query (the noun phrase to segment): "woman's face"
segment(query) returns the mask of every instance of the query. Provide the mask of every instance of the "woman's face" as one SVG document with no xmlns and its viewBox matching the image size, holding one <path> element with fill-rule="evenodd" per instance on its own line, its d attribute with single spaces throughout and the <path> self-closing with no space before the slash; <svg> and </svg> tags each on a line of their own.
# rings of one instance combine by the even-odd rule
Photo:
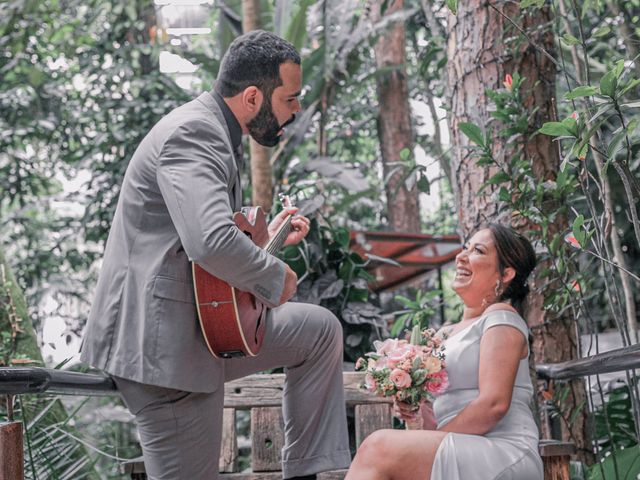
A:
<svg viewBox="0 0 640 480">
<path fill-rule="evenodd" d="M 501 276 L 499 271 L 497 252 L 492 234 L 489 229 L 482 229 L 474 234 L 456 257 L 456 274 L 452 286 L 464 302 L 467 307 L 479 307 L 485 299 L 489 304 L 494 302 L 497 282 Z"/>
</svg>

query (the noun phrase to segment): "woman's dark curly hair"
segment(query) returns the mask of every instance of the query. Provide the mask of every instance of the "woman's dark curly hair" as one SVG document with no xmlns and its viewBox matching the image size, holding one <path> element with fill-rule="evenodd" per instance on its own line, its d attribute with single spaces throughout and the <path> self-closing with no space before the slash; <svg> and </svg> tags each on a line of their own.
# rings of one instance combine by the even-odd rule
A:
<svg viewBox="0 0 640 480">
<path fill-rule="evenodd" d="M 510 267 L 516 271 L 515 276 L 509 283 L 499 299 L 500 301 L 509 300 L 519 313 L 524 317 L 524 304 L 527 296 L 530 291 L 527 280 L 537 263 L 535 251 L 529 240 L 511 228 L 496 223 L 492 223 L 487 226 L 491 233 L 496 247 L 499 271 L 502 274 L 505 268 Z"/>
</svg>

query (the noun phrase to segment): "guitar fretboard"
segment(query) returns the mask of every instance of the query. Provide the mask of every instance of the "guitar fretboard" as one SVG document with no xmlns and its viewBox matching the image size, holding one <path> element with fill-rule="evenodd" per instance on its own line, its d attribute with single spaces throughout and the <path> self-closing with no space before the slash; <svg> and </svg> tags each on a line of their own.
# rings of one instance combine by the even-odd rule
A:
<svg viewBox="0 0 640 480">
<path fill-rule="evenodd" d="M 270 240 L 266 246 L 265 249 L 269 254 L 274 255 L 280 250 L 284 243 L 290 231 L 291 220 L 292 216 L 288 216 L 276 233 Z"/>
</svg>

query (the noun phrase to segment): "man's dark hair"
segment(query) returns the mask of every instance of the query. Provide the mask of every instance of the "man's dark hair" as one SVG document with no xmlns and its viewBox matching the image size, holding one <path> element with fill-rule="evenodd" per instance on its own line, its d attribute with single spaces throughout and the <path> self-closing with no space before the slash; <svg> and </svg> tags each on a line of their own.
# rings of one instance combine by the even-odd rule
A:
<svg viewBox="0 0 640 480">
<path fill-rule="evenodd" d="M 216 91 L 224 97 L 233 97 L 248 87 L 256 86 L 269 101 L 274 89 L 282 84 L 279 68 L 283 63 L 290 62 L 300 65 L 301 61 L 298 53 L 293 45 L 274 34 L 261 30 L 255 30 L 236 38 L 230 45 L 221 62 L 218 77 L 215 86 Z"/>
</svg>

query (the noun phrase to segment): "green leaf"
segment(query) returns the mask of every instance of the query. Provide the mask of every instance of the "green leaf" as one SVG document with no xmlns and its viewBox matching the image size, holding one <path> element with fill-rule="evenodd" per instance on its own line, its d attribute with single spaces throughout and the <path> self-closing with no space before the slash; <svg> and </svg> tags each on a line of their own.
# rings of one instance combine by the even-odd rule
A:
<svg viewBox="0 0 640 480">
<path fill-rule="evenodd" d="M 421 333 L 419 325 L 415 325 L 412 329 L 410 339 L 410 343 L 413 345 L 420 345 L 421 343 Z"/>
<path fill-rule="evenodd" d="M 614 159 L 621 146 L 624 139 L 627 133 L 627 131 L 623 129 L 614 136 L 609 145 L 607 149 L 607 157 L 610 159 Z"/>
<path fill-rule="evenodd" d="M 487 183 L 490 184 L 494 184 L 494 185 L 503 183 L 507 182 L 512 179 L 511 178 L 506 172 L 502 171 L 500 171 L 490 178 Z"/>
<path fill-rule="evenodd" d="M 640 108 L 640 100 L 635 100 L 637 101 L 627 102 L 629 103 L 620 104 L 620 107 L 633 108 Z"/>
<path fill-rule="evenodd" d="M 544 6 L 545 0 L 521 0 L 520 4 L 520 8 L 524 9 L 531 6 L 536 6 L 534 7 L 540 8 Z"/>
<path fill-rule="evenodd" d="M 594 37 L 599 38 L 605 36 L 611 32 L 611 28 L 609 26 L 605 26 L 597 29 L 593 34 Z"/>
<path fill-rule="evenodd" d="M 577 38 L 572 35 L 567 33 L 562 36 L 562 41 L 563 39 L 564 43 L 570 46 L 579 45 L 581 44 L 581 41 Z"/>
<path fill-rule="evenodd" d="M 480 146 L 483 147 L 485 146 L 484 138 L 481 129 L 477 125 L 470 123 L 466 122 L 462 122 L 459 124 L 459 128 L 471 141 Z"/>
<path fill-rule="evenodd" d="M 539 129 L 539 133 L 551 136 L 569 136 L 576 137 L 562 122 L 547 122 Z"/>
<path fill-rule="evenodd" d="M 594 95 L 598 92 L 597 88 L 592 86 L 588 85 L 586 86 L 582 86 L 578 87 L 571 91 L 566 94 L 565 97 L 568 101 L 576 98 Z"/>
<path fill-rule="evenodd" d="M 615 70 L 614 68 L 616 78 L 620 78 L 621 75 L 624 70 L 624 60 L 618 60 L 620 61 L 616 62 L 616 65 Z"/>
<path fill-rule="evenodd" d="M 423 193 L 430 194 L 430 184 L 428 179 L 425 174 L 421 174 L 418 179 L 417 184 L 418 190 Z"/>
<path fill-rule="evenodd" d="M 54 32 L 52 36 L 50 38 L 49 42 L 54 44 L 64 39 L 66 42 L 66 36 L 72 32 L 74 28 L 70 25 L 64 25 L 64 26 Z"/>
<path fill-rule="evenodd" d="M 35 67 L 28 70 L 28 79 L 30 85 L 36 88 L 43 84 L 46 77 L 43 71 Z"/>
<path fill-rule="evenodd" d="M 450 10 L 453 15 L 456 15 L 457 13 L 457 0 L 446 0 L 446 4 L 447 6 Z"/>
<path fill-rule="evenodd" d="M 124 8 L 127 15 L 132 22 L 136 21 L 137 17 L 137 11 L 136 13 L 135 3 L 127 3 Z"/>
<path fill-rule="evenodd" d="M 301 1 L 295 14 L 286 28 L 286 34 L 285 39 L 289 40 L 299 51 L 304 45 L 305 40 L 307 37 L 307 31 L 306 27 L 307 23 L 307 16 L 310 5 L 314 2 L 308 0 Z M 290 11 L 288 13 L 290 16 Z"/>
<path fill-rule="evenodd" d="M 613 70 L 608 72 L 604 75 L 600 81 L 600 93 L 609 97 L 614 98 L 615 96 L 615 92 L 617 84 L 617 79 L 615 70 Z"/>
<path fill-rule="evenodd" d="M 584 216 L 579 214 L 572 224 L 572 231 L 574 236 L 582 248 L 584 248 L 585 238 L 586 240 L 586 235 L 583 229 L 584 223 Z"/>
<path fill-rule="evenodd" d="M 640 445 L 635 445 L 631 447 L 617 450 L 606 458 L 601 464 L 596 464 L 591 467 L 588 476 L 588 480 L 611 480 L 615 479 L 624 480 L 635 480 L 640 474 Z M 615 473 L 617 469 L 618 475 Z"/>
<path fill-rule="evenodd" d="M 634 88 L 639 85 L 640 85 L 640 79 L 633 79 L 624 87 L 620 90 L 619 94 L 620 98 L 622 96 L 630 90 Z"/>
</svg>

